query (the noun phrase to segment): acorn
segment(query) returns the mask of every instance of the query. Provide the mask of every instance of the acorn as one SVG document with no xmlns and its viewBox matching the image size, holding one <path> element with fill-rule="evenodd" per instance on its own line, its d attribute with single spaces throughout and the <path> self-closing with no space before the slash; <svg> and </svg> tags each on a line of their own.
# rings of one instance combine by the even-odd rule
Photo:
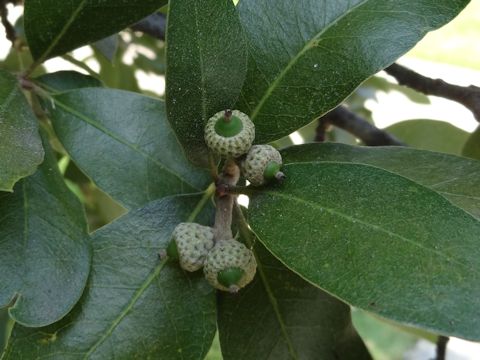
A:
<svg viewBox="0 0 480 360">
<path fill-rule="evenodd" d="M 235 294 L 240 289 L 244 287 L 252 281 L 256 272 L 256 262 L 253 252 L 243 244 L 233 239 L 228 240 L 221 240 L 216 243 L 213 249 L 209 252 L 205 261 L 204 272 L 206 278 L 211 285 L 219 290 L 228 291 Z"/>
<path fill-rule="evenodd" d="M 172 240 L 167 249 L 167 255 L 173 259 L 178 258 L 180 265 L 184 270 L 192 272 L 200 269 L 204 264 L 205 259 L 208 253 L 214 246 L 214 239 L 213 228 L 194 223 L 180 223 L 175 228 L 172 235 Z"/>
<path fill-rule="evenodd" d="M 282 158 L 279 152 L 273 147 L 269 145 L 253 145 L 249 151 L 245 159 L 241 163 L 241 168 L 243 176 L 254 186 L 259 186 L 273 180 L 281 181 L 285 179 L 284 173 L 280 171 L 282 164 Z"/>
<path fill-rule="evenodd" d="M 237 110 L 225 110 L 217 113 L 209 119 L 206 125 L 204 135 L 206 144 L 214 153 L 227 158 L 229 157 L 236 158 L 248 152 L 255 138 L 255 133 L 254 124 L 247 115 Z"/>
</svg>

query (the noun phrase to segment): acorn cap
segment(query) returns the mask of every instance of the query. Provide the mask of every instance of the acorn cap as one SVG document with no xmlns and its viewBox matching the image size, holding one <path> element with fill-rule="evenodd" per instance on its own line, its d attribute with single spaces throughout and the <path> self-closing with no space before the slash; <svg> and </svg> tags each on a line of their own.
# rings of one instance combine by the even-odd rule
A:
<svg viewBox="0 0 480 360">
<path fill-rule="evenodd" d="M 255 138 L 255 132 L 254 125 L 247 115 L 237 110 L 225 110 L 217 113 L 209 119 L 206 125 L 204 135 L 207 146 L 215 153 L 224 157 L 231 157 L 236 158 L 248 152 Z"/>
<path fill-rule="evenodd" d="M 205 261 L 204 270 L 205 276 L 211 285 L 220 290 L 232 292 L 236 292 L 251 282 L 254 277 L 256 270 L 256 262 L 252 251 L 248 249 L 245 245 L 233 239 L 223 240 L 217 242 L 212 250 L 209 252 Z"/>
<path fill-rule="evenodd" d="M 200 269 L 203 265 L 208 252 L 214 247 L 213 232 L 213 228 L 194 223 L 179 223 L 176 227 L 172 235 L 172 237 L 175 243 L 178 255 L 180 266 L 185 270 L 192 272 Z M 174 256 L 174 246 L 169 244 L 167 249 L 167 253 L 170 257 L 169 250 Z"/>
<path fill-rule="evenodd" d="M 254 186 L 260 186 L 267 182 L 275 179 L 280 181 L 284 179 L 285 175 L 280 170 L 282 163 L 282 159 L 280 153 L 273 147 L 269 145 L 253 145 L 249 151 L 245 159 L 241 163 L 241 168 L 243 176 Z"/>
</svg>

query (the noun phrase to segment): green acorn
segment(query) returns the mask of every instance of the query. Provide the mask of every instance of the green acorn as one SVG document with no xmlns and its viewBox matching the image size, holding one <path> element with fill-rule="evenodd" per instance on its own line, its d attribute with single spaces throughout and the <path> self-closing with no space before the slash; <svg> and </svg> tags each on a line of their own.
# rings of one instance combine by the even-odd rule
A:
<svg viewBox="0 0 480 360">
<path fill-rule="evenodd" d="M 269 145 L 253 145 L 249 151 L 245 159 L 241 163 L 241 168 L 243 176 L 254 186 L 258 186 L 275 179 L 280 181 L 284 179 L 285 175 L 280 170 L 282 163 L 282 159 L 280 153 L 273 147 Z"/>
<path fill-rule="evenodd" d="M 214 244 L 213 236 L 213 229 L 210 227 L 204 226 L 194 223 L 181 223 L 176 226 L 172 235 L 172 240 L 167 249 L 167 253 L 170 257 L 174 258 L 178 257 L 180 265 L 183 269 L 192 272 L 201 268 L 209 251 L 213 248 Z"/>
<path fill-rule="evenodd" d="M 218 289 L 234 293 L 251 282 L 254 277 L 256 270 L 256 262 L 252 251 L 248 249 L 245 245 L 233 239 L 228 240 L 222 240 L 217 242 L 212 250 L 209 252 L 205 261 L 204 272 L 206 278 L 212 286 Z"/>
<path fill-rule="evenodd" d="M 255 138 L 255 132 L 254 125 L 247 115 L 237 110 L 226 110 L 217 113 L 209 119 L 206 125 L 204 135 L 207 146 L 215 153 L 224 157 L 231 157 L 236 158 L 248 152 Z"/>
</svg>

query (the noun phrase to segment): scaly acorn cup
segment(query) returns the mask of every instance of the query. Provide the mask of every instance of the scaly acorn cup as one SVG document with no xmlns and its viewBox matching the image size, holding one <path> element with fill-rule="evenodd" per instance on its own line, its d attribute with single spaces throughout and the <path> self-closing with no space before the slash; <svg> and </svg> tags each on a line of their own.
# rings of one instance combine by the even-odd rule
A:
<svg viewBox="0 0 480 360">
<path fill-rule="evenodd" d="M 221 240 L 217 242 L 212 250 L 208 253 L 204 267 L 204 273 L 206 278 L 212 286 L 218 289 L 235 293 L 252 281 L 255 275 L 257 266 L 253 252 L 243 244 L 233 239 Z"/>
<path fill-rule="evenodd" d="M 280 170 L 282 163 L 282 159 L 280 153 L 273 147 L 269 145 L 253 145 L 249 151 L 245 159 L 241 163 L 241 168 L 243 176 L 254 186 L 259 186 L 265 184 L 265 183 L 275 179 L 279 181 L 283 180 L 286 176 Z"/>
<path fill-rule="evenodd" d="M 247 115 L 237 110 L 225 110 L 217 113 L 209 119 L 206 125 L 204 135 L 207 146 L 215 153 L 224 157 L 231 157 L 236 158 L 248 152 L 255 138 L 255 133 L 254 124 Z"/>
<path fill-rule="evenodd" d="M 214 247 L 214 236 L 212 228 L 194 223 L 180 223 L 175 228 L 172 235 L 172 240 L 167 249 L 167 255 L 172 258 L 178 258 L 180 265 L 184 270 L 192 272 L 200 269 L 203 265 L 208 252 Z"/>
</svg>

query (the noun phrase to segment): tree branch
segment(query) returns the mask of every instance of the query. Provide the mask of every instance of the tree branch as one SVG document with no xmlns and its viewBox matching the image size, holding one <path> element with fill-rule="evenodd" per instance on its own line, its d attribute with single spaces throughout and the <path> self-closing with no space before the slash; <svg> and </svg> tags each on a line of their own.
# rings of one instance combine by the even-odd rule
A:
<svg viewBox="0 0 480 360">
<path fill-rule="evenodd" d="M 228 192 L 229 188 L 236 185 L 240 177 L 240 170 L 239 168 L 233 159 L 228 159 L 225 164 L 217 182 L 216 206 L 214 230 L 214 240 L 216 241 L 232 239 L 233 235 L 231 230 L 233 205 L 235 201 L 236 195 Z"/>
<path fill-rule="evenodd" d="M 165 40 L 166 18 L 165 14 L 159 13 L 155 13 L 148 16 L 137 23 L 131 26 L 131 29 L 135 31 L 140 31 L 160 40 Z"/>
<path fill-rule="evenodd" d="M 404 85 L 427 95 L 432 95 L 441 97 L 458 102 L 468 108 L 473 114 L 477 121 L 480 121 L 480 87 L 474 86 L 473 85 L 466 87 L 451 84 L 439 79 L 434 79 L 426 77 L 398 64 L 393 64 L 386 68 L 385 72 L 396 79 L 400 85 Z"/>
<path fill-rule="evenodd" d="M 449 340 L 449 337 L 443 336 L 439 336 L 437 340 L 436 349 L 436 360 L 445 360 L 446 358 L 446 354 L 447 344 Z"/>
<path fill-rule="evenodd" d="M 369 123 L 369 122 L 358 115 L 352 112 L 343 106 L 339 106 L 322 117 L 319 121 L 319 126 L 317 129 L 317 139 L 321 140 L 322 134 L 322 130 L 325 129 L 325 123 L 334 125 L 352 134 L 364 142 L 368 146 L 379 146 L 392 145 L 405 146 L 405 144 L 397 139 L 393 136 Z"/>
<path fill-rule="evenodd" d="M 14 27 L 8 20 L 8 15 L 7 2 L 9 1 L 1 0 L 0 1 L 0 14 L 1 22 L 5 29 L 6 34 L 6 38 L 12 43 L 12 46 L 15 46 L 16 34 Z"/>
</svg>

